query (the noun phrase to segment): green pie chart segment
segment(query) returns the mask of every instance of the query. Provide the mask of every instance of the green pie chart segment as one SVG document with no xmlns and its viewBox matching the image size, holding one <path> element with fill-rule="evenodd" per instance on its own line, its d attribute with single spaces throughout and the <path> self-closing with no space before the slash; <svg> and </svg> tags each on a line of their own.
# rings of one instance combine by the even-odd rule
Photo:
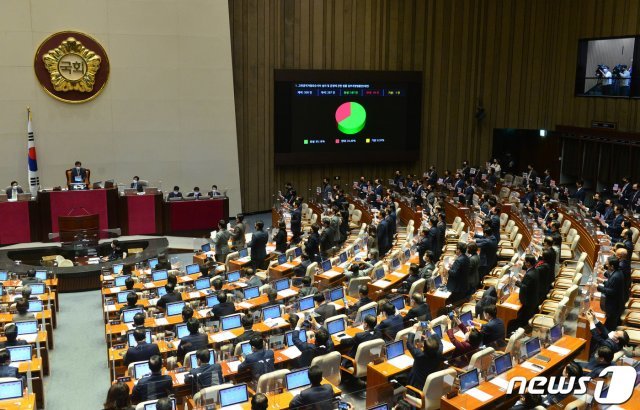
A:
<svg viewBox="0 0 640 410">
<path fill-rule="evenodd" d="M 355 134 L 361 131 L 364 127 L 366 123 L 366 112 L 363 106 L 356 102 L 347 102 L 340 105 L 336 111 L 335 116 L 338 129 L 343 133 L 349 135 Z"/>
</svg>

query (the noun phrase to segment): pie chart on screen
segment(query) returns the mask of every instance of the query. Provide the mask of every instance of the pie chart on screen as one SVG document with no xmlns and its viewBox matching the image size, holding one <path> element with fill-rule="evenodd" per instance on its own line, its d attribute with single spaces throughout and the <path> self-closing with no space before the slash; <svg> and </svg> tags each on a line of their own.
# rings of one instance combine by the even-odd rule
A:
<svg viewBox="0 0 640 410">
<path fill-rule="evenodd" d="M 345 134 L 351 135 L 359 132 L 364 128 L 366 121 L 366 111 L 362 105 L 356 102 L 347 102 L 340 105 L 336 111 L 335 116 L 338 130 Z"/>
</svg>

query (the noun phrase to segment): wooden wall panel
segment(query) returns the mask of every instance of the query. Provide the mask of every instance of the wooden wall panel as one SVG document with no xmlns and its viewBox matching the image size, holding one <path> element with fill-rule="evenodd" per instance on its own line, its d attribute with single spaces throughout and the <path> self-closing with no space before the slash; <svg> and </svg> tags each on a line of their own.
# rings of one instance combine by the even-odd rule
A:
<svg viewBox="0 0 640 410">
<path fill-rule="evenodd" d="M 244 212 L 265 210 L 271 207 L 274 193 L 289 180 L 307 197 L 324 178 L 339 175 L 343 184 L 348 184 L 362 175 L 387 177 L 396 169 L 419 174 L 431 164 L 456 169 L 464 158 L 474 163 L 485 161 L 492 151 L 493 128 L 553 128 L 558 124 L 588 126 L 593 119 L 617 122 L 620 130 L 640 130 L 639 102 L 573 97 L 578 38 L 640 34 L 640 4 L 633 0 L 541 0 L 533 1 L 511 0 L 258 0 L 229 0 L 241 184 Z M 328 69 L 421 70 L 424 74 L 421 144 L 419 161 L 399 164 L 296 167 L 275 167 L 273 163 L 273 69 Z M 488 115 L 480 125 L 473 117 L 480 99 Z"/>
</svg>

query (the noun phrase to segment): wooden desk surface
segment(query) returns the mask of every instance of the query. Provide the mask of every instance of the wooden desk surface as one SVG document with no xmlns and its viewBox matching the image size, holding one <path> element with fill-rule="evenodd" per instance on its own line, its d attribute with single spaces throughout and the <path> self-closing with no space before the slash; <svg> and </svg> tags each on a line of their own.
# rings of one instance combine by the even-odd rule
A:
<svg viewBox="0 0 640 410">
<path fill-rule="evenodd" d="M 507 329 L 509 322 L 516 319 L 519 311 L 522 307 L 521 303 L 519 299 L 519 293 L 511 292 L 505 301 L 496 305 L 497 313 L 497 317 L 502 320 Z"/>
<path fill-rule="evenodd" d="M 31 410 L 35 409 L 35 394 L 32 393 L 22 398 L 18 399 L 4 400 L 0 401 L 0 409 L 5 410 Z"/>
<path fill-rule="evenodd" d="M 134 284 L 134 290 L 141 291 L 153 289 L 167 285 L 167 280 L 163 280 L 161 281 L 155 281 L 144 283 L 139 282 Z M 177 276 L 177 283 L 181 284 L 194 281 L 203 274 L 197 273 L 189 275 Z M 102 295 L 109 295 L 116 294 L 127 289 L 123 286 L 119 287 L 115 286 L 114 287 L 102 288 Z"/>
<path fill-rule="evenodd" d="M 372 300 L 378 300 L 392 292 L 391 289 L 398 287 L 406 278 L 409 274 L 409 269 L 411 262 L 411 258 L 409 262 L 401 265 L 396 269 L 386 274 L 383 278 L 389 284 L 385 286 L 376 285 L 377 280 L 369 283 L 368 282 L 369 296 Z"/>
</svg>

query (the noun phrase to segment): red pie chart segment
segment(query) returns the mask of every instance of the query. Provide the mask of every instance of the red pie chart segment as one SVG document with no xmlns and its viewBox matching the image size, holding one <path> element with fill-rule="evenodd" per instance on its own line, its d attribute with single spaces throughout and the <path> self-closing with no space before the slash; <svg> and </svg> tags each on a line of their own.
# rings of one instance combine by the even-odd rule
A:
<svg viewBox="0 0 640 410">
<path fill-rule="evenodd" d="M 343 133 L 349 135 L 355 134 L 359 132 L 364 128 L 366 121 L 366 111 L 362 105 L 356 102 L 347 102 L 340 105 L 336 111 L 335 116 L 338 129 Z"/>
</svg>

